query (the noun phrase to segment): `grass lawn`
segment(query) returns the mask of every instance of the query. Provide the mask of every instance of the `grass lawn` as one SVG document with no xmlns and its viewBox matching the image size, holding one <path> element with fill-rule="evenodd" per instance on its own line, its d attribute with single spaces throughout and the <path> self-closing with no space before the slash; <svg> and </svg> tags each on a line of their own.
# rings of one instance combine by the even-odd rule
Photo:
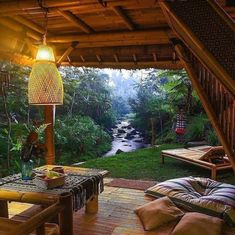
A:
<svg viewBox="0 0 235 235">
<path fill-rule="evenodd" d="M 188 176 L 206 177 L 210 177 L 210 171 L 202 168 L 173 159 L 165 158 L 165 164 L 161 164 L 160 151 L 166 149 L 171 149 L 176 148 L 181 146 L 177 144 L 168 144 L 166 145 L 162 145 L 159 147 L 145 149 L 141 149 L 133 152 L 126 153 L 122 153 L 118 155 L 112 157 L 100 158 L 88 161 L 81 165 L 81 167 L 107 169 L 110 173 L 110 177 L 117 178 L 135 179 L 150 180 L 163 181 L 169 179 Z M 222 171 L 218 173 L 217 180 L 225 182 L 235 184 L 235 177 L 233 174 L 232 170 L 230 171 Z"/>
</svg>

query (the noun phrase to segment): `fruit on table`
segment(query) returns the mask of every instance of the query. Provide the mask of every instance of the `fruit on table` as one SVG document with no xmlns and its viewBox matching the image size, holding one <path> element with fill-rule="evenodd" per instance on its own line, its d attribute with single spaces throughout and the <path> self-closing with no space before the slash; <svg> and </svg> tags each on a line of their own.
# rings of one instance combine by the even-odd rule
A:
<svg viewBox="0 0 235 235">
<path fill-rule="evenodd" d="M 46 176 L 45 178 L 52 179 L 54 179 L 60 176 L 60 174 L 56 172 L 52 171 L 47 171 Z"/>
</svg>

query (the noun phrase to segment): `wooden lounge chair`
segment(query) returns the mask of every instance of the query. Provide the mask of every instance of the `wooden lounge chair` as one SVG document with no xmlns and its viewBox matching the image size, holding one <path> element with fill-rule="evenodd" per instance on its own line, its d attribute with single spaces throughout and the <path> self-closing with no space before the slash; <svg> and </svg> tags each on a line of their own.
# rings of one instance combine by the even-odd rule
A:
<svg viewBox="0 0 235 235">
<path fill-rule="evenodd" d="M 195 147 L 186 149 L 184 148 L 168 150 L 163 150 L 161 153 L 162 163 L 164 163 L 164 158 L 167 157 L 173 158 L 199 166 L 203 168 L 211 170 L 211 177 L 212 179 L 216 179 L 216 177 L 217 171 L 227 169 L 231 169 L 232 167 L 227 156 L 226 155 L 222 146 L 213 147 L 211 146 L 198 146 L 200 147 Z"/>
</svg>

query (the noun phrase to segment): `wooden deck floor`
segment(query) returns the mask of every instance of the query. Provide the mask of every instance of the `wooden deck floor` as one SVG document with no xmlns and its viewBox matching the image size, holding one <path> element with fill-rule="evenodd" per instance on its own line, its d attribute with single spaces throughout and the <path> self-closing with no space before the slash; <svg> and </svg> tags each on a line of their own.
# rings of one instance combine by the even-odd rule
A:
<svg viewBox="0 0 235 235">
<path fill-rule="evenodd" d="M 138 218 L 133 211 L 137 207 L 146 203 L 152 200 L 151 198 L 145 196 L 143 191 L 131 189 L 123 188 L 111 187 L 105 186 L 105 190 L 99 197 L 99 212 L 96 214 L 86 214 L 84 209 L 74 213 L 74 235 L 140 235 L 164 235 L 169 234 L 172 226 L 163 228 L 159 231 L 155 232 L 145 232 Z M 30 205 L 13 203 L 10 203 L 9 208 L 9 212 L 11 216 L 18 214 L 24 210 L 30 207 Z M 107 182 L 109 179 L 104 180 Z"/>
</svg>

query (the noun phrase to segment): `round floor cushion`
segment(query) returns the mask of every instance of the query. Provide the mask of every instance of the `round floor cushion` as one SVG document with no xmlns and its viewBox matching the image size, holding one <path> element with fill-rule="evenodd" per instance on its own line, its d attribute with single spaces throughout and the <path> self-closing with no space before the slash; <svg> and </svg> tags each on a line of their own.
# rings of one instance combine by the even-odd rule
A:
<svg viewBox="0 0 235 235">
<path fill-rule="evenodd" d="M 165 181 L 147 189 L 145 192 L 148 195 L 159 198 L 160 197 L 167 196 L 176 204 L 180 206 L 189 211 L 195 211 L 218 217 L 224 219 L 225 222 L 232 226 L 235 226 L 235 186 L 233 185 L 219 182 L 206 178 L 184 177 Z"/>
</svg>

